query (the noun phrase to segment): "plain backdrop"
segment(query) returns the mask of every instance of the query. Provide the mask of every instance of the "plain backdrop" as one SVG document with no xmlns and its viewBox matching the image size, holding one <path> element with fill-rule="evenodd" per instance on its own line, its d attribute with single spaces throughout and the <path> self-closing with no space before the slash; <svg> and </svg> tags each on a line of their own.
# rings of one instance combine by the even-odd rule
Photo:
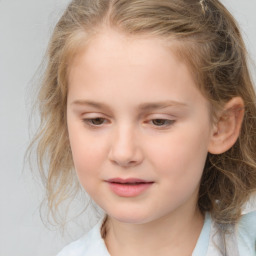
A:
<svg viewBox="0 0 256 256">
<path fill-rule="evenodd" d="M 1 166 L 0 175 L 0 256 L 54 256 L 66 244 L 81 235 L 82 231 L 78 224 L 71 224 L 70 231 L 62 236 L 59 231 L 47 229 L 41 222 L 39 211 L 40 202 L 42 198 L 42 188 L 39 183 L 34 180 L 28 167 L 23 168 L 23 160 L 25 151 L 29 141 L 29 117 L 31 105 L 32 87 L 35 83 L 34 76 L 42 59 L 51 33 L 55 24 L 69 1 L 65 0 L 0 0 L 0 132 L 0 162 Z M 251 58 L 256 61 L 256 17 L 255 13 L 256 7 L 256 0 L 224 0 L 222 1 L 239 21 Z M 252 71 L 254 78 L 256 73 L 252 66 Z"/>
</svg>

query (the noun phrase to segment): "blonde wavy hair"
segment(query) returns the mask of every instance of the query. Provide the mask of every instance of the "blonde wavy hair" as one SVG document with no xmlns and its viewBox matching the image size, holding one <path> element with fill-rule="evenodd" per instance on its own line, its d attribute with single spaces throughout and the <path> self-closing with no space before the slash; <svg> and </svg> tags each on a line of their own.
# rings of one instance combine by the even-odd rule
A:
<svg viewBox="0 0 256 256">
<path fill-rule="evenodd" d="M 122 33 L 132 36 L 148 35 L 178 42 L 177 55 L 186 62 L 201 92 L 210 102 L 213 117 L 217 111 L 228 101 L 235 96 L 240 96 L 245 102 L 245 114 L 239 138 L 233 147 L 225 153 L 218 155 L 208 154 L 199 192 L 198 206 L 202 213 L 209 211 L 218 223 L 235 223 L 241 215 L 242 206 L 256 190 L 256 100 L 255 93 L 248 69 L 246 49 L 237 24 L 233 17 L 218 0 L 111 0 L 73 0 L 68 6 L 65 12 L 55 27 L 47 52 L 47 66 L 37 99 L 41 120 L 40 127 L 30 147 L 30 153 L 35 147 L 40 172 L 46 186 L 49 211 L 54 216 L 63 201 L 75 195 L 78 190 L 79 186 L 74 170 L 66 122 L 66 107 L 68 88 L 67 79 L 69 72 L 69 67 L 75 55 L 98 33 L 107 26 Z"/>
</svg>

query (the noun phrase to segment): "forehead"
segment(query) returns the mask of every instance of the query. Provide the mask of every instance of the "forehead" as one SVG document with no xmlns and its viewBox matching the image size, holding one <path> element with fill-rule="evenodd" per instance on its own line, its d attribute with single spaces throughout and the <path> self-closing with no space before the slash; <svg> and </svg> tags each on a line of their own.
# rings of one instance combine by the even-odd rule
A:
<svg viewBox="0 0 256 256">
<path fill-rule="evenodd" d="M 129 95 L 138 102 L 147 97 L 147 101 L 158 101 L 168 100 L 188 102 L 202 96 L 197 88 L 186 63 L 176 56 L 175 52 L 177 43 L 175 40 L 168 44 L 164 39 L 145 36 L 128 36 L 112 31 L 104 31 L 91 40 L 76 57 L 71 64 L 69 76 L 69 94 L 79 92 L 77 95 L 83 92 L 85 96 L 98 97 L 104 99 L 116 96 L 126 99 Z"/>
<path fill-rule="evenodd" d="M 126 68 L 127 69 L 136 67 L 140 71 L 148 69 L 152 69 L 156 71 L 156 67 L 164 67 L 168 68 L 168 64 L 171 62 L 178 64 L 180 61 L 175 54 L 177 42 L 173 39 L 171 43 L 164 39 L 147 35 L 126 35 L 113 30 L 107 29 L 98 34 L 88 41 L 88 42 L 78 53 L 74 59 L 70 63 L 70 77 L 72 77 L 72 71 L 80 65 L 84 65 L 87 71 L 95 71 L 99 72 L 107 69 L 110 73 L 116 69 Z"/>
</svg>

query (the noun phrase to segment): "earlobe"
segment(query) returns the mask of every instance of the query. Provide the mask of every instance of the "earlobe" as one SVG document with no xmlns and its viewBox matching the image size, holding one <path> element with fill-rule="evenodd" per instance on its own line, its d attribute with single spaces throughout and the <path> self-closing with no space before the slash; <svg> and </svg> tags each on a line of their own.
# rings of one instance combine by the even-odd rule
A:
<svg viewBox="0 0 256 256">
<path fill-rule="evenodd" d="M 241 127 L 243 121 L 244 111 L 244 103 L 241 97 L 235 97 L 228 101 L 225 105 L 222 111 L 219 113 L 217 121 L 212 132 L 212 136 L 209 143 L 208 152 L 214 154 L 220 154 L 225 152 L 231 148 L 234 145 L 238 138 L 240 133 Z"/>
</svg>

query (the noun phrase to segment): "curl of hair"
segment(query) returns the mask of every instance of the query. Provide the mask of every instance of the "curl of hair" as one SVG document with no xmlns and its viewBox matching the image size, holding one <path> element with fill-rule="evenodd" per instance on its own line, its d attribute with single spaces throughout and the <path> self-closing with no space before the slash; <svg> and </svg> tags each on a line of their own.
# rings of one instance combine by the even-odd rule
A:
<svg viewBox="0 0 256 256">
<path fill-rule="evenodd" d="M 245 46 L 234 18 L 218 0 L 160 0 L 73 0 L 69 5 L 56 26 L 49 44 L 48 53 L 47 67 L 38 97 L 41 120 L 41 125 L 32 145 L 36 145 L 39 165 L 41 173 L 45 181 L 50 210 L 53 215 L 60 203 L 67 198 L 74 189 L 73 185 L 78 186 L 74 171 L 66 121 L 66 105 L 68 90 L 68 81 L 69 65 L 76 54 L 96 35 L 101 32 L 105 26 L 131 36 L 146 35 L 160 37 L 167 41 L 177 41 L 176 54 L 186 62 L 200 90 L 210 102 L 213 120 L 215 115 L 227 101 L 236 96 L 240 96 L 245 102 L 245 114 L 239 138 L 233 147 L 228 151 L 219 155 L 208 154 L 207 159 L 200 186 L 198 205 L 202 213 L 209 211 L 218 223 L 234 223 L 239 219 L 243 205 L 256 190 L 256 102 L 255 93 L 248 70 L 247 57 Z"/>
</svg>

